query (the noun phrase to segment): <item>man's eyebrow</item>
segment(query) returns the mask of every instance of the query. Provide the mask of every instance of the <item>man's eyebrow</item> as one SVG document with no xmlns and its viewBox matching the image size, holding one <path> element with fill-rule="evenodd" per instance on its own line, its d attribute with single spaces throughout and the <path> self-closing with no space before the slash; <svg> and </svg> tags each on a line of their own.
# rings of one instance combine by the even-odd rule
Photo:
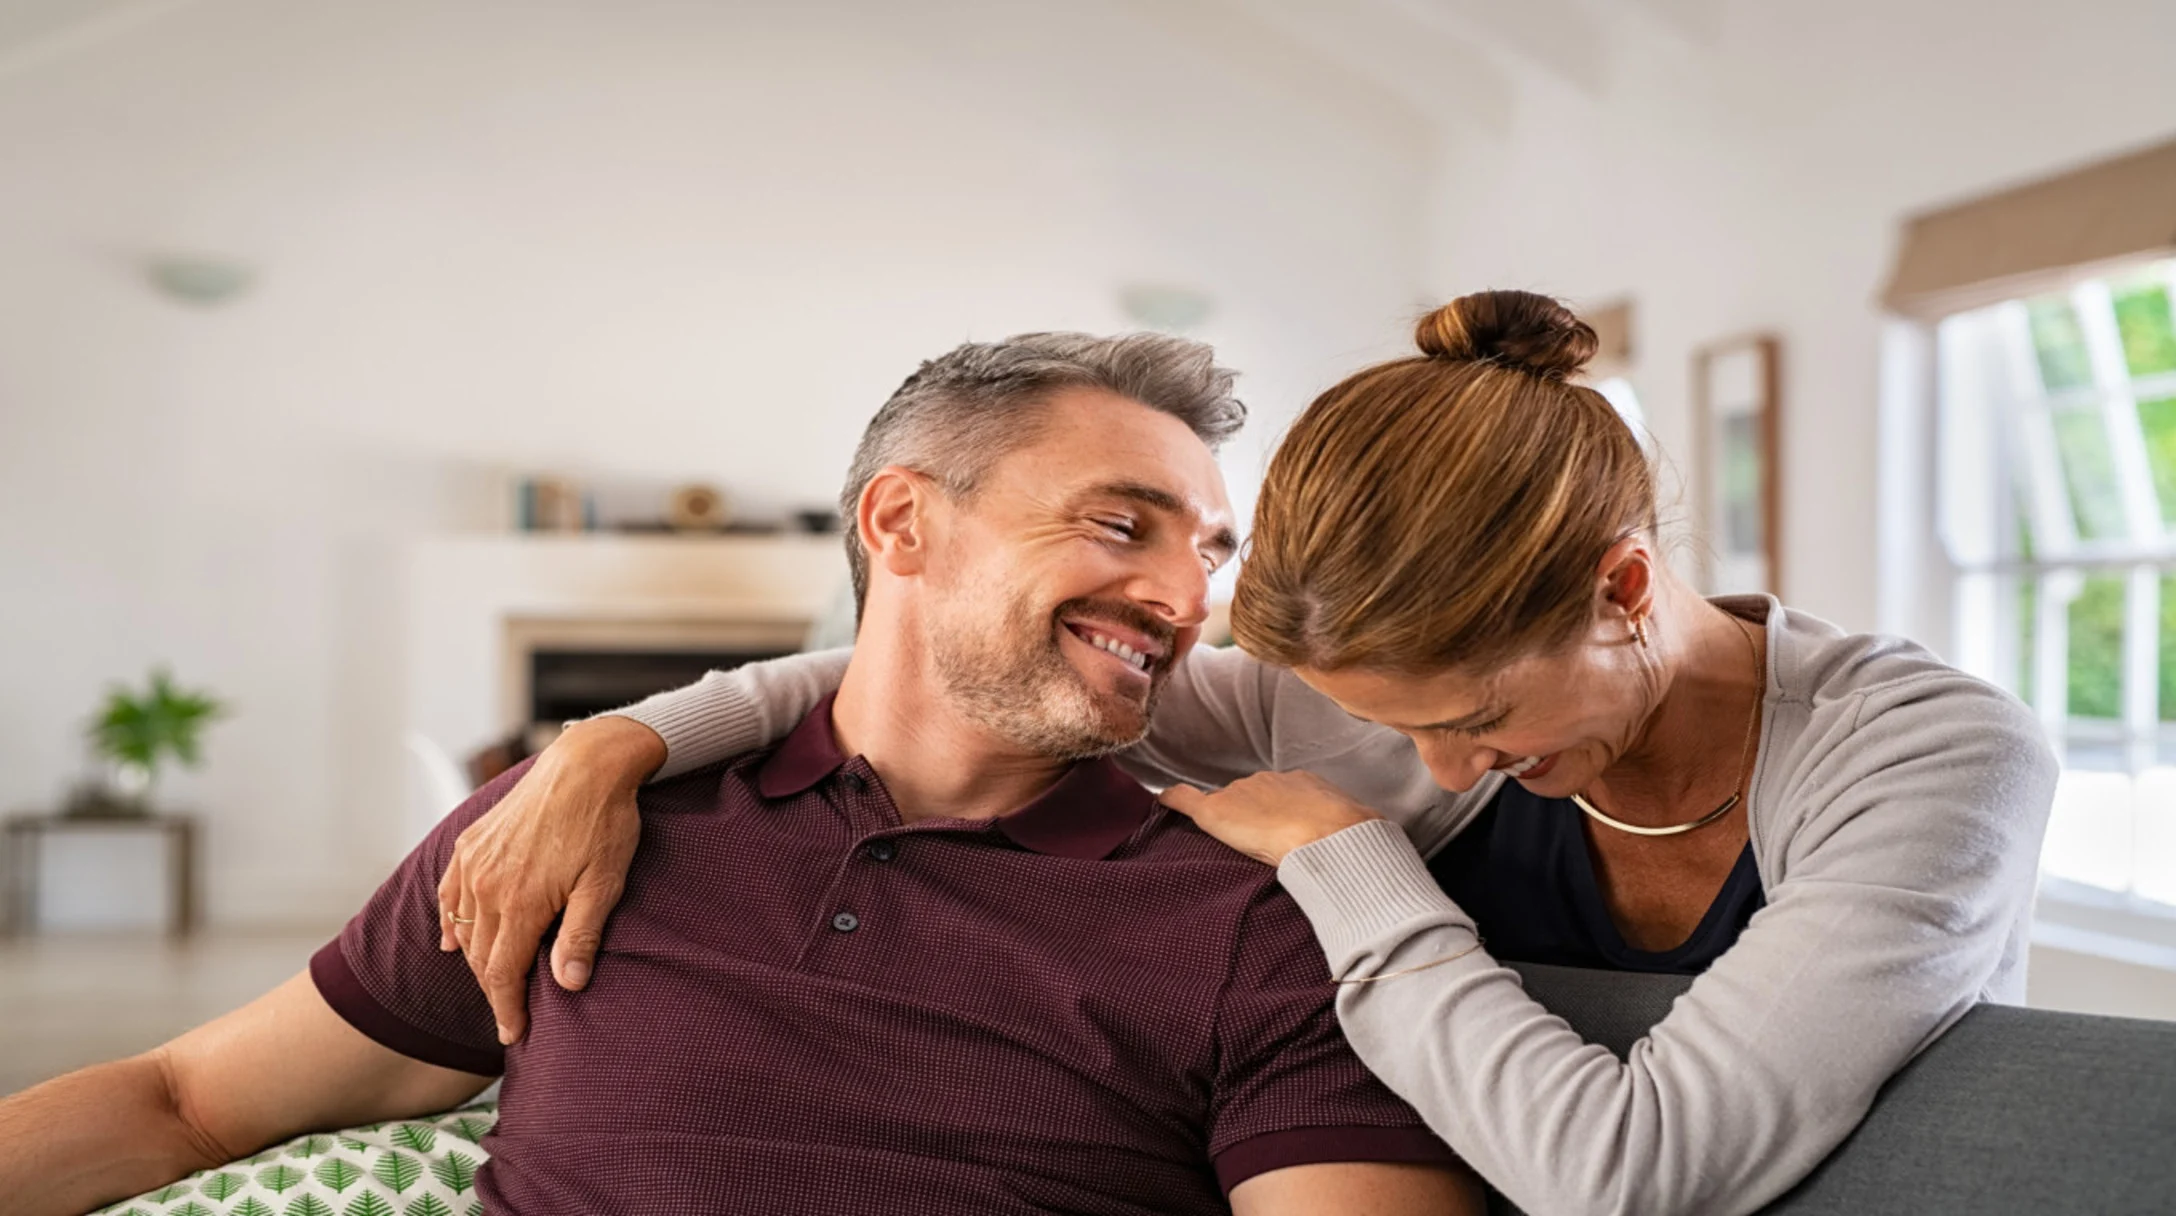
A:
<svg viewBox="0 0 2176 1216">
<path fill-rule="evenodd" d="M 1171 514 L 1186 515 L 1191 513 L 1185 503 L 1177 496 L 1159 487 L 1135 481 L 1118 481 L 1095 486 L 1086 493 L 1091 496 L 1106 496 L 1130 500 Z M 1209 537 L 1208 544 L 1227 556 L 1238 551 L 1238 538 L 1231 527 L 1221 527 Z"/>
</svg>

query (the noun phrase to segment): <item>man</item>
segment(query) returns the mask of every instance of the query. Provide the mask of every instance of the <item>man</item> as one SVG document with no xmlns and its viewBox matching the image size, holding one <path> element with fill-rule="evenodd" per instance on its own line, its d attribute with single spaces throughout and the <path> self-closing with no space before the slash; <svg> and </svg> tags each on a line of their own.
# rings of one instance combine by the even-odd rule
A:
<svg viewBox="0 0 2176 1216">
<path fill-rule="evenodd" d="M 491 932 L 436 898 L 457 834 L 500 799 L 523 770 L 499 778 L 447 818 L 308 970 L 262 999 L 143 1057 L 70 1075 L 0 1105 L 0 1187 L 31 1213 L 80 1211 L 303 1131 L 427 1112 L 461 1102 L 503 1071 L 502 1113 L 478 1192 L 494 1212 L 1200 1212 L 1278 1213 L 1479 1211 L 1470 1175 L 1357 1061 L 1336 1030 L 1326 969 L 1305 921 L 1264 869 L 1212 842 L 1101 757 L 1142 737 L 1163 680 L 1198 637 L 1211 571 L 1233 555 L 1232 517 L 1211 451 L 1244 417 L 1207 348 L 1173 338 L 1047 335 L 957 349 L 912 376 L 869 426 L 849 480 L 860 643 L 839 692 L 774 751 L 653 782 L 640 795 L 645 836 L 585 992 L 534 982 L 525 1033 L 510 1047 L 462 958 L 438 950 L 442 928 Z"/>
</svg>

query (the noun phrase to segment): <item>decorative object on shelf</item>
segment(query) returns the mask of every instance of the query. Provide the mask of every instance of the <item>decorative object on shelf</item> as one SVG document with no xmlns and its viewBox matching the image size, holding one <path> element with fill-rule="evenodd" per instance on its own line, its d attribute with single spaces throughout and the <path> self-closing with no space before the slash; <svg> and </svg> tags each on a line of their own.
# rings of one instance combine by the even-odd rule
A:
<svg viewBox="0 0 2176 1216">
<path fill-rule="evenodd" d="M 1710 345 L 1694 353 L 1694 503 L 1707 594 L 1760 592 L 1781 595 L 1779 339 L 1755 334 Z"/>
<path fill-rule="evenodd" d="M 813 534 L 837 534 L 843 530 L 843 522 L 837 510 L 826 507 L 799 510 L 793 513 L 793 519 L 801 531 Z"/>
<path fill-rule="evenodd" d="M 566 532 L 590 530 L 595 527 L 595 510 L 591 497 L 581 486 L 566 478 L 551 476 L 534 476 L 522 480 L 518 486 L 517 525 L 520 530 L 530 532 Z"/>
<path fill-rule="evenodd" d="M 714 486 L 697 483 L 681 486 L 673 490 L 667 502 L 666 521 L 675 531 L 718 531 L 726 528 L 732 518 L 725 493 Z"/>
<path fill-rule="evenodd" d="M 191 768 L 201 763 L 201 733 L 227 709 L 209 694 L 176 688 L 168 671 L 161 667 L 152 671 L 148 685 L 140 694 L 124 686 L 114 685 L 89 729 L 93 746 L 108 768 L 105 782 L 80 789 L 66 811 L 69 816 L 80 818 L 130 818 L 146 816 L 161 764 L 170 757 Z"/>
</svg>

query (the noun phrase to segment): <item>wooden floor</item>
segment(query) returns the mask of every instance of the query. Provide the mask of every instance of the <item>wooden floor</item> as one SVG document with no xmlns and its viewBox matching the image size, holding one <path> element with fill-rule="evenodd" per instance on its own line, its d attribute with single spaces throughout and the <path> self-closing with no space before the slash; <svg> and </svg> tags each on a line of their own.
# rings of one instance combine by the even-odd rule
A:
<svg viewBox="0 0 2176 1216">
<path fill-rule="evenodd" d="M 306 966 L 309 956 L 339 931 L 333 924 L 320 930 L 238 935 L 206 935 L 179 944 L 148 936 L 46 936 L 0 941 L 0 1094 L 7 1094 L 80 1066 L 137 1053 L 244 1003 Z"/>
</svg>

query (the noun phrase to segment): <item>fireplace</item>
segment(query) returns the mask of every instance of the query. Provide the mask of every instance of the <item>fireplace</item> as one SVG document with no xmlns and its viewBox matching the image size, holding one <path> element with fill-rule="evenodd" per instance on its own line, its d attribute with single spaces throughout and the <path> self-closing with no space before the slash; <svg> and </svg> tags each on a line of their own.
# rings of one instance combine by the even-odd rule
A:
<svg viewBox="0 0 2176 1216">
<path fill-rule="evenodd" d="M 506 622 L 503 702 L 510 718 L 525 728 L 532 748 L 550 740 L 563 723 L 629 704 L 653 693 L 689 684 L 707 673 L 798 652 L 809 627 L 807 619 L 758 620 L 745 618 L 667 619 L 592 617 L 509 617 Z"/>
</svg>

